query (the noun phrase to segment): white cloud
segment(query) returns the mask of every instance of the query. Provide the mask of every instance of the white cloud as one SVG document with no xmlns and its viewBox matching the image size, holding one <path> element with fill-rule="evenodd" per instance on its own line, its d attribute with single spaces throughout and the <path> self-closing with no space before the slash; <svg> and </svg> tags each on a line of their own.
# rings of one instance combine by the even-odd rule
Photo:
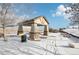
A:
<svg viewBox="0 0 79 59">
<path fill-rule="evenodd" d="M 66 14 L 65 11 L 67 10 L 71 10 L 71 7 L 66 7 L 63 5 L 59 5 L 57 8 L 56 12 L 52 14 L 52 17 L 60 16 L 64 17 L 64 19 L 68 20 L 69 17 L 71 17 L 71 14 Z"/>
<path fill-rule="evenodd" d="M 59 11 L 57 11 L 56 14 L 56 16 L 59 16 L 63 14 Z"/>
<path fill-rule="evenodd" d="M 66 11 L 66 7 L 65 9 L 64 5 L 59 5 L 57 9 L 57 10 L 61 12 L 65 12 Z"/>
<path fill-rule="evenodd" d="M 62 16 L 66 13 L 63 13 L 67 10 L 66 9 L 64 5 L 60 5 L 57 7 L 57 9 L 55 13 L 56 14 L 52 14 L 53 17 L 58 16 Z M 67 9 L 69 9 L 68 7 Z"/>
<path fill-rule="evenodd" d="M 66 9 L 64 5 L 59 5 L 57 8 L 57 9 L 55 13 L 56 14 L 52 14 L 53 17 L 58 16 L 63 16 L 66 20 L 68 17 L 68 15 L 66 15 L 65 11 L 68 10 L 72 9 L 70 7 L 66 7 Z"/>
</svg>

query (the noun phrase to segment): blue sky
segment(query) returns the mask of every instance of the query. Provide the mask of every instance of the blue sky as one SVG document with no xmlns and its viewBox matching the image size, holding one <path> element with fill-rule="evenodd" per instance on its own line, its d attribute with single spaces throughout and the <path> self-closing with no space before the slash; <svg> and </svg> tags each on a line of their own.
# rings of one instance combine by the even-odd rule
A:
<svg viewBox="0 0 79 59">
<path fill-rule="evenodd" d="M 69 21 L 65 18 L 63 14 L 64 12 L 61 11 L 65 10 L 64 4 L 60 3 L 40 3 L 42 4 L 38 3 L 40 4 L 37 3 L 35 4 L 18 4 L 16 5 L 16 9 L 19 9 L 20 12 L 17 12 L 17 14 L 23 16 L 24 15 L 29 18 L 33 18 L 39 16 L 45 16 L 49 23 L 49 27 L 56 28 L 56 29 L 66 27 L 69 25 Z M 59 11 L 58 9 L 59 7 Z"/>
</svg>

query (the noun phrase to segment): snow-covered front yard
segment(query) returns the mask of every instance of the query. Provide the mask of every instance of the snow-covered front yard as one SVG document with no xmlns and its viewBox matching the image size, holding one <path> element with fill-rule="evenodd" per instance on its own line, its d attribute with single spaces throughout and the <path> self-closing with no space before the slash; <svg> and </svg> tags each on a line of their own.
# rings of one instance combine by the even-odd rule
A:
<svg viewBox="0 0 79 59">
<path fill-rule="evenodd" d="M 3 55 L 54 55 L 57 54 L 55 55 L 59 54 L 60 55 L 65 54 L 63 55 L 67 54 L 65 55 L 74 54 L 79 54 L 79 49 L 69 47 L 70 40 L 68 39 L 70 38 L 64 37 L 59 33 L 49 33 L 49 36 L 45 37 L 47 36 L 41 36 L 40 39 L 42 40 L 38 41 L 34 41 L 28 40 L 29 41 L 22 43 L 23 42 L 19 42 L 21 41 L 20 37 L 14 36 L 16 37 L 7 37 L 7 40 L 9 41 L 5 42 L 4 42 L 2 38 L 0 38 L 0 54 Z"/>
</svg>

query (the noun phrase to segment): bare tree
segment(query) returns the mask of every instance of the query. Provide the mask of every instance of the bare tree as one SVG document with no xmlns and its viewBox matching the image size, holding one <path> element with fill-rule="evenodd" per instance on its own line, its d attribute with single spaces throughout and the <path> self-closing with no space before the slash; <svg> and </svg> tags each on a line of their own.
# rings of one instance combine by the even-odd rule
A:
<svg viewBox="0 0 79 59">
<path fill-rule="evenodd" d="M 5 34 L 5 28 L 9 25 L 13 23 L 14 23 L 15 18 L 16 18 L 13 12 L 12 13 L 12 8 L 13 4 L 7 3 L 1 3 L 0 6 L 0 25 L 2 25 L 3 31 L 3 35 L 4 41 L 6 41 Z"/>
<path fill-rule="evenodd" d="M 78 25 L 79 27 L 79 3 L 73 3 L 69 4 L 66 4 L 66 7 L 71 9 L 66 10 L 65 13 L 70 15 L 69 19 L 71 20 L 70 26 L 71 25 Z"/>
</svg>

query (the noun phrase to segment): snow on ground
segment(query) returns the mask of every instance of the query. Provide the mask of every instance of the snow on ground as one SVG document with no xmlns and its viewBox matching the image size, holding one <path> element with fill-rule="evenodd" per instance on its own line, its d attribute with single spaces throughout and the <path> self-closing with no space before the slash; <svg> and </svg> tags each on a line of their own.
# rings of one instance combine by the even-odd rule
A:
<svg viewBox="0 0 79 59">
<path fill-rule="evenodd" d="M 66 30 L 62 30 L 73 35 L 79 37 L 79 29 L 64 29 Z M 75 43 L 79 43 L 79 39 L 75 37 L 71 36 L 70 36 L 69 40 L 71 40 L 71 42 Z"/>
<path fill-rule="evenodd" d="M 64 31 L 74 35 L 79 37 L 79 29 L 64 29 L 66 30 L 62 30 Z"/>
<path fill-rule="evenodd" d="M 15 36 L 13 37 L 7 37 L 7 40 L 9 41 L 5 42 L 3 40 L 3 38 L 0 38 L 0 54 L 3 55 L 51 55 L 60 54 L 58 55 L 67 54 L 79 54 L 79 49 L 71 48 L 69 46 L 69 42 L 70 42 L 69 38 L 65 37 L 64 37 L 59 33 L 49 33 L 49 36 L 40 36 L 41 41 L 40 39 L 40 41 L 35 41 L 27 40 L 29 41 L 22 43 L 23 42 L 19 42 L 21 41 L 20 37 Z"/>
</svg>

